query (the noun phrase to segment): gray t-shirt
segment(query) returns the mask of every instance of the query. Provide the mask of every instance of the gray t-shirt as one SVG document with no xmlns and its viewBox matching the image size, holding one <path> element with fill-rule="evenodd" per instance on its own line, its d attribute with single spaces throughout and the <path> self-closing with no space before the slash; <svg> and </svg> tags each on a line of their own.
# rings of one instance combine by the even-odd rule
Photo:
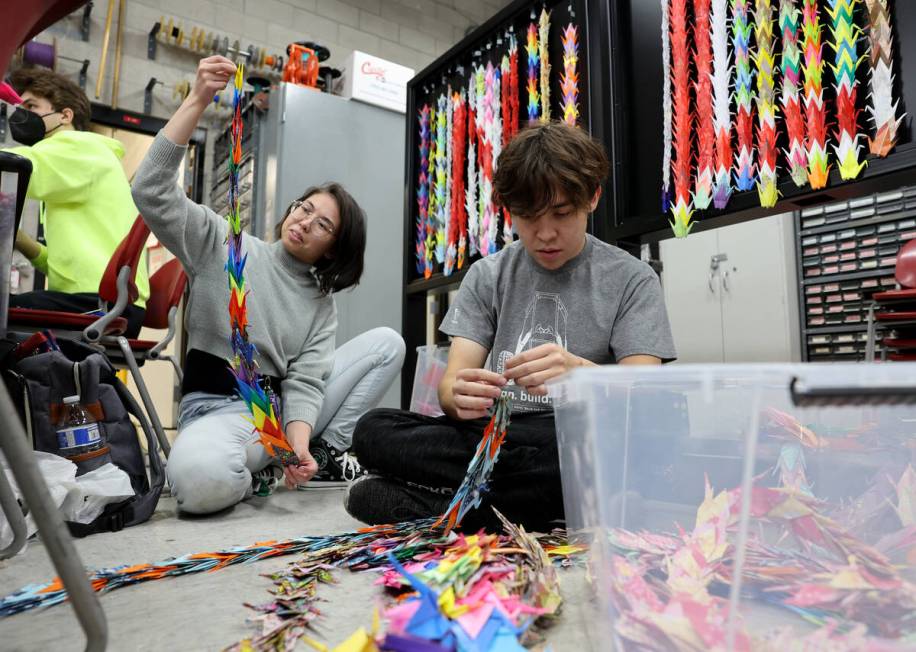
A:
<svg viewBox="0 0 916 652">
<path fill-rule="evenodd" d="M 659 280 L 652 268 L 620 249 L 588 235 L 584 251 L 557 270 L 547 270 L 533 261 L 519 241 L 475 263 L 468 272 L 440 328 L 444 334 L 473 340 L 489 350 L 487 368 L 498 373 L 503 373 L 505 361 L 518 353 L 546 343 L 556 343 L 575 355 L 599 364 L 609 364 L 631 355 L 642 354 L 656 356 L 667 362 L 676 358 L 676 354 Z M 530 395 L 513 384 L 506 388 L 513 392 L 513 410 L 532 412 L 550 409 L 549 398 Z"/>
</svg>

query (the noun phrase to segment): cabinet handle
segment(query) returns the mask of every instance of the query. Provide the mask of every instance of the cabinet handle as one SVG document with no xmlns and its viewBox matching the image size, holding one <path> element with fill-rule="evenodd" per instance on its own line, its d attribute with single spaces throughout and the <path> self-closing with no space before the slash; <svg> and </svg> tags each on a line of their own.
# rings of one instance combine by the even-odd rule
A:
<svg viewBox="0 0 916 652">
<path fill-rule="evenodd" d="M 731 291 L 728 284 L 729 272 L 726 270 L 724 274 L 722 282 L 723 286 L 723 289 L 727 292 Z"/>
<path fill-rule="evenodd" d="M 721 263 L 728 260 L 728 256 L 724 253 L 712 255 L 710 261 L 710 269 L 708 281 L 708 285 L 710 293 L 715 294 L 715 290 L 713 282 L 715 276 L 719 268 Z"/>
<path fill-rule="evenodd" d="M 803 378 L 793 377 L 790 382 L 789 389 L 791 399 L 794 406 L 865 406 L 898 405 L 913 405 L 916 401 L 916 388 L 910 384 L 902 385 L 881 385 L 867 386 L 861 385 L 841 386 L 820 386 L 807 384 Z"/>
</svg>

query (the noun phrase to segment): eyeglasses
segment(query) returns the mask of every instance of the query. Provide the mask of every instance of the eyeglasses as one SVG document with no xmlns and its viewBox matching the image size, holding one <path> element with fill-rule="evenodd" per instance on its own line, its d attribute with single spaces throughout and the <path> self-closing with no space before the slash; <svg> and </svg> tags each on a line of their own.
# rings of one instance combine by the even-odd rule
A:
<svg viewBox="0 0 916 652">
<path fill-rule="evenodd" d="M 318 230 L 319 234 L 324 235 L 329 237 L 334 235 L 335 231 L 335 227 L 331 220 L 326 217 L 317 214 L 314 207 L 310 201 L 297 201 L 292 202 L 290 212 L 290 216 L 301 207 L 303 216 L 299 221 L 304 221 L 313 222 Z"/>
</svg>

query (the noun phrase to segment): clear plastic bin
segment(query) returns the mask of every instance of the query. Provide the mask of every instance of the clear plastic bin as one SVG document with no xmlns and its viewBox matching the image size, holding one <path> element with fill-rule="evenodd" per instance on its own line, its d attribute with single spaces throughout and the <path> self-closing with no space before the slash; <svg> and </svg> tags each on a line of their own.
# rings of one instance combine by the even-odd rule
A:
<svg viewBox="0 0 916 652">
<path fill-rule="evenodd" d="M 589 624 L 593 649 L 865 650 L 916 650 L 916 363 L 876 365 L 689 365 L 580 369 L 549 385 L 556 415 L 567 524 L 573 533 L 588 544 L 601 616 Z"/>
<path fill-rule="evenodd" d="M 418 354 L 410 405 L 410 411 L 430 416 L 439 416 L 443 414 L 438 398 L 437 388 L 446 368 L 449 348 L 435 345 L 417 346 Z"/>
</svg>

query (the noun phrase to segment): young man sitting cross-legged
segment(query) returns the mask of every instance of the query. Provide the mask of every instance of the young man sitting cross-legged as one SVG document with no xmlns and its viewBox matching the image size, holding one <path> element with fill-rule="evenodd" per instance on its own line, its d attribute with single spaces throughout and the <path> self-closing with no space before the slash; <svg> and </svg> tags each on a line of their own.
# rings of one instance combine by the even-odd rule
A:
<svg viewBox="0 0 916 652">
<path fill-rule="evenodd" d="M 471 512 L 463 525 L 473 528 L 495 524 L 490 504 L 512 521 L 536 529 L 564 516 L 555 426 L 545 382 L 578 366 L 609 364 L 656 364 L 676 358 L 659 279 L 649 266 L 621 250 L 587 234 L 588 215 L 598 203 L 609 165 L 603 148 L 580 129 L 554 122 L 523 130 L 500 155 L 493 185 L 498 202 L 509 210 L 520 240 L 472 265 L 440 329 L 452 337 L 447 369 L 437 391 L 445 416 L 434 418 L 399 410 L 377 408 L 362 417 L 353 436 L 353 450 L 371 474 L 352 484 L 345 505 L 351 515 L 371 525 L 442 514 L 461 482 L 487 422 L 488 412 L 502 392 L 512 392 L 512 420 L 481 509 Z"/>
</svg>

